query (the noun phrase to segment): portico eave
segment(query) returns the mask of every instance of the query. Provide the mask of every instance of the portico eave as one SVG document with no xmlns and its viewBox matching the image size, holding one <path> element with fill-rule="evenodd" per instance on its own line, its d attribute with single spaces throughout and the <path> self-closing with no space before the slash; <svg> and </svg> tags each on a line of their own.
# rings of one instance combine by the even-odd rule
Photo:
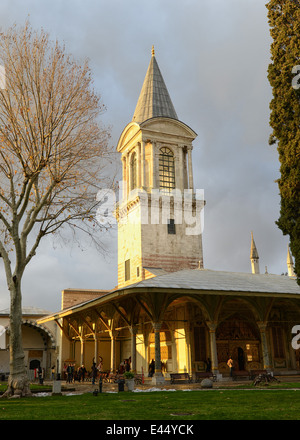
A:
<svg viewBox="0 0 300 440">
<path fill-rule="evenodd" d="M 99 307 L 137 295 L 154 294 L 160 293 L 159 294 L 172 296 L 174 299 L 187 296 L 196 298 L 201 295 L 215 296 L 238 297 L 242 298 L 251 297 L 261 297 L 279 299 L 287 299 L 300 300 L 300 296 L 290 293 L 264 292 L 242 291 L 209 290 L 197 289 L 182 289 L 154 287 L 144 287 L 130 286 L 124 289 L 119 289 L 115 291 L 96 299 L 74 306 L 69 309 L 60 311 L 42 318 L 37 321 L 38 324 L 42 324 L 46 322 L 60 320 L 58 319 L 66 318 L 91 309 Z"/>
</svg>

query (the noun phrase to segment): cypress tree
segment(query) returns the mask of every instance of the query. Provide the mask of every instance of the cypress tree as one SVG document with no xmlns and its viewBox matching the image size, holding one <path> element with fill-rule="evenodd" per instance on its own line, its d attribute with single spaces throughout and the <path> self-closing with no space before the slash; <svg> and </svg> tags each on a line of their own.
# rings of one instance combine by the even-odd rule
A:
<svg viewBox="0 0 300 440">
<path fill-rule="evenodd" d="M 300 285 L 300 154 L 300 0 L 270 0 L 267 4 L 270 33 L 272 38 L 271 49 L 271 62 L 268 68 L 268 79 L 272 88 L 273 97 L 270 103 L 270 124 L 272 131 L 269 141 L 270 145 L 276 144 L 279 156 L 280 166 L 280 176 L 278 180 L 280 199 L 280 215 L 276 223 L 284 235 L 289 235 L 290 243 L 290 248 L 295 260 L 295 272 Z"/>
</svg>

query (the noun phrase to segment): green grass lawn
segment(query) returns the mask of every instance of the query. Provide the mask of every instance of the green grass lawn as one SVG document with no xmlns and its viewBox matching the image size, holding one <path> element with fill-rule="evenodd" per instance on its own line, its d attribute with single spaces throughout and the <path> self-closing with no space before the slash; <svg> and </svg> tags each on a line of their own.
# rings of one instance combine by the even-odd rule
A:
<svg viewBox="0 0 300 440">
<path fill-rule="evenodd" d="M 280 384 L 281 388 L 272 387 L 257 389 L 220 389 L 184 391 L 127 392 L 111 393 L 101 393 L 95 396 L 91 393 L 87 393 L 80 395 L 70 395 L 39 397 L 35 395 L 29 398 L 15 399 L 0 399 L 0 420 L 153 420 L 184 420 L 188 421 L 197 420 L 300 420 L 300 390 L 298 382 L 296 390 L 283 388 L 288 385 L 291 387 L 296 384 Z"/>
</svg>

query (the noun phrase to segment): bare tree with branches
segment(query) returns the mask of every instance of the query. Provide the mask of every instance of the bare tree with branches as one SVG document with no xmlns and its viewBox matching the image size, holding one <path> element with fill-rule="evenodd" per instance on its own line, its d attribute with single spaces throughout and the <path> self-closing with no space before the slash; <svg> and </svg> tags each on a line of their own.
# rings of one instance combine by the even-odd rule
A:
<svg viewBox="0 0 300 440">
<path fill-rule="evenodd" d="M 107 186 L 103 180 L 104 172 L 110 160 L 109 131 L 100 125 L 99 117 L 104 109 L 99 96 L 93 89 L 91 72 L 87 62 L 80 65 L 56 42 L 51 42 L 48 34 L 44 30 L 34 31 L 27 22 L 23 27 L 13 26 L 0 35 L 0 63 L 5 69 L 5 87 L 0 90 L 0 255 L 4 264 L 7 283 L 10 294 L 10 375 L 5 396 L 30 394 L 29 385 L 24 359 L 21 328 L 22 318 L 21 281 L 26 267 L 35 254 L 42 238 L 50 234 L 55 234 L 65 226 L 85 231 L 97 242 L 97 229 L 101 227 L 95 219 L 97 203 L 96 194 L 100 187 Z"/>
</svg>

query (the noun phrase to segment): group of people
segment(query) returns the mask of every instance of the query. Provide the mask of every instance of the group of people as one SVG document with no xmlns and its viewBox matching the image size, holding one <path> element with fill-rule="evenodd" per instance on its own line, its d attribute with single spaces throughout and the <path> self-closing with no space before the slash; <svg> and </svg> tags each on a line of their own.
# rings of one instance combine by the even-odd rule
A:
<svg viewBox="0 0 300 440">
<path fill-rule="evenodd" d="M 44 373 L 45 373 L 43 368 L 40 367 L 42 366 L 38 366 L 35 370 L 34 375 L 35 375 L 35 379 L 38 379 L 40 384 L 42 384 L 44 377 Z"/>
<path fill-rule="evenodd" d="M 84 365 L 81 365 L 75 372 L 75 368 L 74 364 L 69 363 L 66 369 L 67 377 L 67 383 L 72 383 L 78 380 L 79 382 L 84 381 L 88 373 Z M 91 380 L 94 385 L 100 371 L 100 374 L 103 370 L 103 359 L 100 355 L 98 365 L 93 361 L 90 374 Z M 122 374 L 127 371 L 130 371 L 131 367 L 131 357 L 122 361 L 119 366 L 118 373 Z M 154 375 L 155 369 L 155 362 L 153 358 L 149 366 L 148 376 L 151 377 Z M 234 375 L 233 374 L 233 368 L 234 364 L 230 355 L 227 364 L 230 370 L 230 376 Z M 211 361 L 209 357 L 205 362 L 206 366 L 206 371 L 209 372 L 211 371 Z"/>
<path fill-rule="evenodd" d="M 103 359 L 100 355 L 98 365 L 93 361 L 90 374 L 86 369 L 84 365 L 80 365 L 75 372 L 75 365 L 70 363 L 66 368 L 67 383 L 73 383 L 77 380 L 80 382 L 85 380 L 87 374 L 89 374 L 94 385 L 99 373 L 103 372 Z M 122 361 L 119 366 L 118 373 L 122 374 L 127 371 L 130 371 L 131 367 L 131 357 Z M 151 377 L 154 375 L 155 369 L 155 362 L 153 358 L 149 365 L 148 376 Z M 227 364 L 230 370 L 230 376 L 232 377 L 233 373 L 234 363 L 230 355 Z M 209 357 L 205 362 L 206 366 L 206 371 L 209 372 L 211 371 L 211 361 Z M 54 366 L 52 372 L 54 375 Z"/>
<path fill-rule="evenodd" d="M 153 358 L 150 364 L 149 363 L 148 372 L 148 377 L 152 377 L 154 375 L 155 371 L 155 361 Z M 161 361 L 161 370 L 162 372 L 166 372 L 167 370 L 167 366 L 166 362 Z"/>
<path fill-rule="evenodd" d="M 118 371 L 119 374 L 123 374 L 124 372 L 132 370 L 131 369 L 131 357 L 127 358 L 129 359 L 125 359 L 120 363 Z"/>
<path fill-rule="evenodd" d="M 93 385 L 94 384 L 99 372 L 101 372 L 103 368 L 103 359 L 100 355 L 99 357 L 99 361 L 97 366 L 94 360 L 90 372 L 88 372 L 84 364 L 83 364 L 76 369 L 75 368 L 75 364 L 70 363 L 65 367 L 66 379 L 67 383 L 75 383 L 75 381 L 82 382 L 84 382 L 87 378 L 91 377 L 92 381 Z"/>
<path fill-rule="evenodd" d="M 87 373 L 87 371 L 84 365 L 82 365 L 76 369 L 74 364 L 69 363 L 66 370 L 67 376 L 67 383 L 73 383 L 77 380 L 79 382 L 84 381 Z"/>
</svg>

